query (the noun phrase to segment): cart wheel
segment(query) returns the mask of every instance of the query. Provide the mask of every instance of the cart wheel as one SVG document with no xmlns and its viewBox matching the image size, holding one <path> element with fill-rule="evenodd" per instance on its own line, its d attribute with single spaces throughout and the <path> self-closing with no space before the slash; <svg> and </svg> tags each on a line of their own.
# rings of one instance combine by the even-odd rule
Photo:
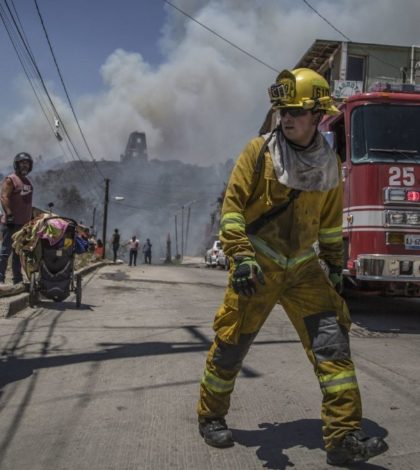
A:
<svg viewBox="0 0 420 470">
<path fill-rule="evenodd" d="M 82 292 L 82 278 L 80 274 L 79 274 L 77 275 L 76 276 L 76 285 L 75 289 L 76 297 L 76 306 L 79 307 L 81 306 Z"/>
<path fill-rule="evenodd" d="M 38 301 L 38 295 L 36 283 L 36 273 L 31 273 L 30 279 L 29 294 L 29 306 L 33 308 L 34 308 Z"/>
</svg>

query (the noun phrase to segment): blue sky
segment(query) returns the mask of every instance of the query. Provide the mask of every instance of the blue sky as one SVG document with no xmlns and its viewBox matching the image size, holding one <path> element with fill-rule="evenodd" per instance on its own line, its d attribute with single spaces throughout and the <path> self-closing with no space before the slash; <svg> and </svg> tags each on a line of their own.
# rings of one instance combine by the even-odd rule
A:
<svg viewBox="0 0 420 470">
<path fill-rule="evenodd" d="M 274 81 L 277 73 L 255 61 L 213 35 L 160 0 L 38 0 L 52 44 L 80 122 L 95 158 L 118 161 L 131 131 L 146 131 L 150 158 L 175 159 L 206 165 L 225 162 L 229 158 L 235 158 L 248 140 L 256 134 L 269 107 L 267 89 Z M 343 40 L 341 36 L 300 0 L 171 0 L 174 4 L 220 34 L 277 70 L 292 68 L 316 39 Z M 70 158 L 57 141 L 39 107 L 22 71 L 2 25 L 0 23 L 0 149 L 0 167 L 13 155 L 24 150 L 45 158 Z M 394 0 L 310 0 L 311 4 L 354 41 L 410 46 L 417 43 L 420 8 L 417 0 L 401 0 L 396 10 Z M 82 144 L 58 77 L 32 0 L 14 0 L 40 69 L 62 119 L 77 145 Z M 89 158 L 82 145 L 79 150 L 83 158 Z M 53 112 L 49 109 L 47 119 L 54 122 Z"/>
<path fill-rule="evenodd" d="M 77 96 L 89 93 L 97 93 L 103 85 L 99 72 L 100 67 L 115 49 L 120 48 L 128 51 L 141 53 L 145 60 L 152 65 L 158 65 L 163 59 L 158 43 L 166 14 L 163 1 L 157 0 L 37 0 L 55 53 L 71 96 Z M 46 78 L 55 82 L 58 91 L 58 78 L 39 19 L 34 2 L 30 0 L 15 0 L 15 5 L 41 71 Z M 19 95 L 15 86 L 16 77 L 23 73 L 18 59 L 2 23 L 0 23 L 0 57 L 2 57 L 0 72 L 2 84 L 0 95 L 0 116 L 19 103 Z"/>
</svg>

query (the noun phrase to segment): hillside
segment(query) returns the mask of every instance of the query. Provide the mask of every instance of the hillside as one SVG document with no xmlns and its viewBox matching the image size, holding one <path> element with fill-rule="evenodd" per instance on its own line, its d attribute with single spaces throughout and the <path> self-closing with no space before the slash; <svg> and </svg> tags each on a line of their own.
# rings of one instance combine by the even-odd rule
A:
<svg viewBox="0 0 420 470">
<path fill-rule="evenodd" d="M 152 160 L 148 162 L 133 159 L 123 162 L 100 161 L 96 162 L 74 162 L 63 164 L 61 167 L 43 172 L 34 171 L 32 178 L 35 187 L 34 205 L 45 209 L 50 202 L 54 203 L 54 210 L 59 213 L 76 219 L 89 226 L 95 225 L 99 237 L 102 237 L 102 228 L 104 197 L 104 177 L 110 179 L 108 215 L 108 239 L 114 228 L 119 228 L 123 240 L 127 240 L 133 235 L 137 235 L 142 241 L 149 237 L 154 243 L 155 256 L 164 256 L 167 234 L 170 233 L 173 241 L 172 253 L 175 254 L 175 214 L 178 220 L 178 236 L 180 252 L 182 211 L 184 215 L 184 241 L 186 237 L 188 205 L 191 211 L 186 252 L 190 254 L 202 254 L 204 242 L 205 228 L 231 170 L 233 162 L 229 161 L 224 165 L 206 167 L 175 161 Z M 125 199 L 115 201 L 116 196 Z"/>
</svg>

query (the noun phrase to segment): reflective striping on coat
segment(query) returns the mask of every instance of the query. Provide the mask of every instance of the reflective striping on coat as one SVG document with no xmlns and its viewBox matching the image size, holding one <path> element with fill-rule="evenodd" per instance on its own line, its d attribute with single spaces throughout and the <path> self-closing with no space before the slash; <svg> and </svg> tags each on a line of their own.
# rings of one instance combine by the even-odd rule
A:
<svg viewBox="0 0 420 470">
<path fill-rule="evenodd" d="M 231 380 L 224 380 L 216 376 L 210 372 L 206 369 L 205 369 L 203 377 L 200 383 L 213 392 L 218 393 L 227 393 L 232 392 L 234 388 L 235 378 Z"/>
<path fill-rule="evenodd" d="M 241 231 L 245 233 L 245 218 L 241 213 L 237 212 L 229 212 L 224 214 L 221 220 L 220 227 L 220 232 L 225 233 L 232 230 L 236 230 Z"/>
<path fill-rule="evenodd" d="M 321 229 L 319 231 L 319 241 L 322 243 L 332 243 L 341 242 L 342 240 L 342 227 L 340 226 L 338 227 L 327 228 Z"/>
<path fill-rule="evenodd" d="M 275 252 L 264 240 L 255 235 L 247 235 L 252 244 L 255 250 L 261 253 L 266 256 L 281 267 L 286 268 L 295 266 L 311 258 L 316 257 L 316 253 L 312 247 L 302 252 L 300 256 L 292 258 L 288 258 L 279 253 Z"/>
<path fill-rule="evenodd" d="M 335 393 L 358 388 L 358 386 L 355 371 L 354 369 L 352 370 L 346 371 L 320 376 L 319 377 L 320 386 L 323 393 Z"/>
</svg>

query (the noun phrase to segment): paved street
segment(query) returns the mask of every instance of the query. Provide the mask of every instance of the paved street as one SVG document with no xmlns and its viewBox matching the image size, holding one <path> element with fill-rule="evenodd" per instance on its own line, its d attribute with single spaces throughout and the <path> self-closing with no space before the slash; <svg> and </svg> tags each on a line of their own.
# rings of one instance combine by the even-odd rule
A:
<svg viewBox="0 0 420 470">
<path fill-rule="evenodd" d="M 228 421 L 237 444 L 231 449 L 219 450 L 206 446 L 197 432 L 195 406 L 206 353 L 213 336 L 211 326 L 214 313 L 222 298 L 227 274 L 222 271 L 197 267 L 137 266 L 109 265 L 84 278 L 83 307 L 77 310 L 72 296 L 64 303 L 43 302 L 39 309 L 27 309 L 8 319 L 0 319 L 1 331 L 0 470 L 131 470 L 150 469 L 227 470 L 278 469 L 313 470 L 332 468 L 325 464 L 319 415 L 321 395 L 317 381 L 294 331 L 280 308 L 275 309 L 251 350 L 234 392 Z M 420 300 L 389 299 L 366 296 L 350 298 L 350 305 L 355 323 L 351 337 L 353 353 L 364 403 L 366 431 L 389 437 L 390 451 L 366 464 L 353 467 L 367 470 L 390 469 L 418 470 L 420 457 L 419 429 L 420 415 Z"/>
</svg>

